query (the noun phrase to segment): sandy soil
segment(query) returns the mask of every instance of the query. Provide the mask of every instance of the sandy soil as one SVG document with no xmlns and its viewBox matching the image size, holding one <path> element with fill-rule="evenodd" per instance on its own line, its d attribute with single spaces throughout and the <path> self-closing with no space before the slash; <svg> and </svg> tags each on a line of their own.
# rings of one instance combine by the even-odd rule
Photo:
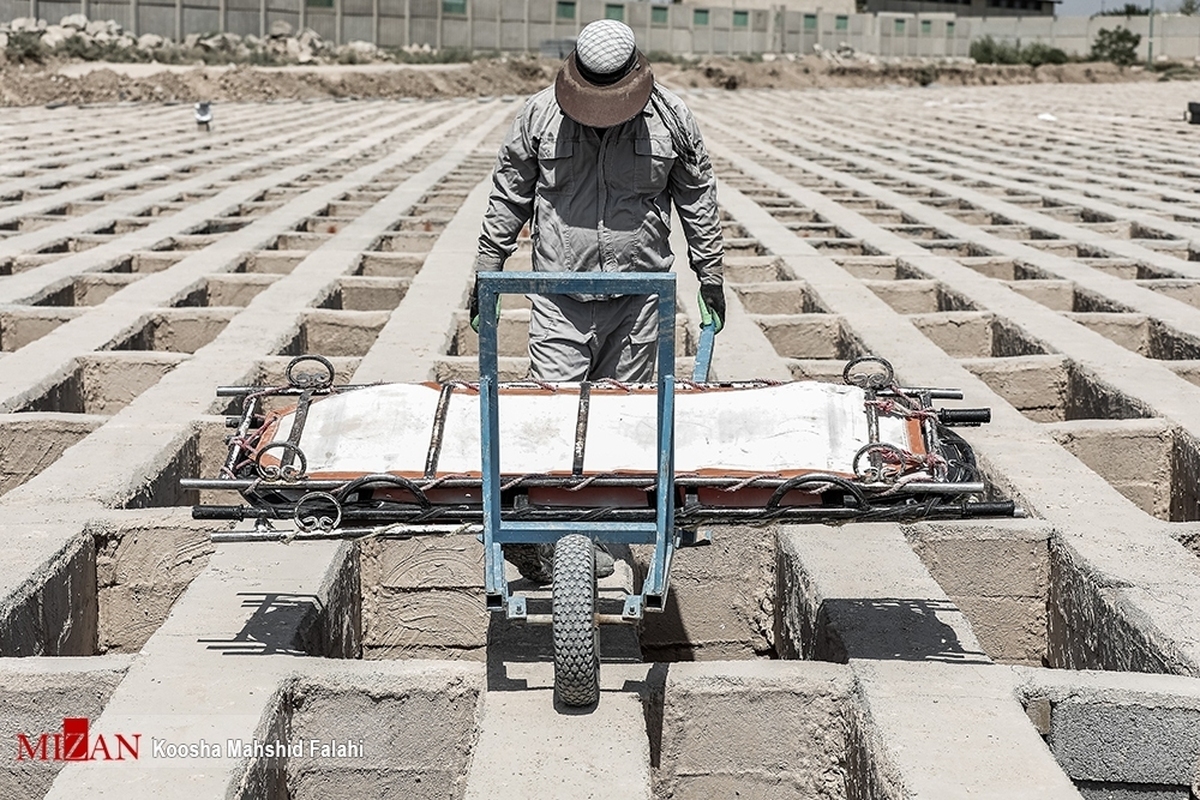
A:
<svg viewBox="0 0 1200 800">
<path fill-rule="evenodd" d="M 529 93 L 550 84 L 559 64 L 555 61 L 518 58 L 477 61 L 471 64 L 422 66 L 381 65 L 271 68 L 240 66 L 179 68 L 160 65 L 98 64 L 0 65 L 0 106 L 125 102 L 261 101 L 331 97 L 370 98 L 481 96 Z M 901 64 L 835 63 L 814 56 L 789 61 L 749 62 L 725 58 L 708 59 L 697 64 L 655 64 L 656 75 L 668 86 L 695 88 L 802 88 L 930 85 L 983 85 L 1062 82 L 1077 83 L 1130 81 L 1158 79 L 1136 68 L 1122 70 L 1110 64 L 1075 64 L 1042 67 L 912 63 Z"/>
<path fill-rule="evenodd" d="M 693 66 L 663 64 L 655 65 L 656 76 L 670 85 L 693 88 L 712 87 L 729 89 L 754 88 L 772 88 L 795 89 L 829 87 L 862 87 L 892 85 L 989 85 L 1043 83 L 1085 83 L 1157 80 L 1157 74 L 1149 75 L 1139 68 L 1123 70 L 1110 63 L 1086 63 L 1042 66 L 1036 69 L 1025 65 L 1006 66 L 959 63 L 934 64 L 916 60 L 900 64 L 854 62 L 838 64 L 813 55 L 793 61 L 782 59 L 768 62 L 754 63 L 731 59 L 712 59 Z"/>
<path fill-rule="evenodd" d="M 89 65 L 96 68 L 83 72 L 74 66 L 37 68 L 7 66 L 0 68 L 0 106 L 96 103 L 131 101 L 136 102 L 212 100 L 218 102 L 244 101 L 257 102 L 274 100 L 331 97 L 372 98 L 475 96 L 530 93 L 549 84 L 558 65 L 525 58 L 501 61 L 483 61 L 446 68 L 438 64 L 436 68 L 368 65 L 354 70 L 337 66 L 314 68 L 198 67 L 184 71 L 164 68 L 153 74 L 146 74 L 146 65 Z"/>
</svg>

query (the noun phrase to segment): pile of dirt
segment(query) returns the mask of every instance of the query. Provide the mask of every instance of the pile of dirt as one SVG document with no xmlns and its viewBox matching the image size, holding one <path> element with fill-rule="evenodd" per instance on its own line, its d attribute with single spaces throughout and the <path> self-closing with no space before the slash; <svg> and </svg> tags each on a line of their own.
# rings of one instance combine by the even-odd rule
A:
<svg viewBox="0 0 1200 800">
<path fill-rule="evenodd" d="M 814 55 L 805 57 L 781 57 L 755 62 L 724 58 L 707 59 L 696 64 L 677 64 L 655 65 L 655 76 L 672 86 L 693 88 L 754 89 L 796 89 L 838 87 L 960 85 L 997 85 L 1043 83 L 1088 83 L 1156 80 L 1158 75 L 1136 68 L 1122 69 L 1110 63 L 1074 63 L 1062 65 L 1044 65 L 1036 68 L 1026 65 L 983 65 L 964 60 L 937 61 L 913 59 L 904 61 L 862 60 L 841 63 Z"/>
<path fill-rule="evenodd" d="M 39 68 L 23 65 L 0 66 L 0 106 L 79 104 L 122 102 L 263 102 L 277 100 L 324 98 L 416 98 L 528 94 L 550 84 L 558 64 L 530 59 L 498 59 L 448 66 L 326 67 L 309 68 L 199 67 L 187 69 L 156 69 L 154 65 L 89 65 L 85 72 L 50 66 Z"/>
<path fill-rule="evenodd" d="M 321 66 L 269 68 L 245 66 L 213 67 L 168 67 L 156 64 L 9 64 L 0 66 L 0 106 L 88 104 L 119 102 L 261 102 L 277 100 L 324 98 L 411 98 L 525 95 L 550 85 L 559 65 L 559 61 L 517 57 L 474 61 L 470 64 Z M 736 89 L 1019 84 L 1055 82 L 1114 82 L 1158 79 L 1158 75 L 1135 68 L 1123 69 L 1104 63 L 1045 65 L 1040 67 L 975 65 L 969 62 L 836 62 L 814 56 L 756 61 L 712 57 L 695 62 L 655 63 L 655 75 L 672 87 Z"/>
</svg>

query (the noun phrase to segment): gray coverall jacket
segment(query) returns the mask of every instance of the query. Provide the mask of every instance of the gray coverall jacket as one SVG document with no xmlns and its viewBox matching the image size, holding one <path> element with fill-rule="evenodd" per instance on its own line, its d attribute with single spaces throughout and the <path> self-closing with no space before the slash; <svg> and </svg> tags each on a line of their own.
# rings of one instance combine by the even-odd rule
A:
<svg viewBox="0 0 1200 800">
<path fill-rule="evenodd" d="M 656 96 L 636 118 L 601 133 L 578 123 L 561 113 L 552 86 L 533 96 L 518 115 L 499 151 L 488 208 L 484 218 L 475 265 L 477 271 L 499 270 L 516 248 L 518 233 L 529 222 L 533 244 L 532 266 L 535 271 L 665 272 L 675 261 L 669 244 L 671 203 L 676 205 L 687 241 L 690 265 L 703 284 L 722 285 L 723 244 L 713 171 L 698 128 L 690 111 L 677 96 L 656 86 Z M 653 305 L 644 298 L 599 298 L 592 296 L 532 298 L 531 355 L 533 374 L 545 380 L 576 380 L 605 376 L 626 380 L 652 380 L 655 321 Z M 565 336 L 584 350 L 591 348 L 592 370 L 583 376 L 545 361 L 570 358 L 561 347 L 539 345 Z M 664 104 L 677 120 L 675 138 L 659 111 Z M 616 353 L 602 342 L 614 329 Z M 630 317 L 626 331 L 612 316 Z M 643 344 L 648 353 L 632 353 Z M 643 362 L 648 354 L 649 375 Z"/>
</svg>

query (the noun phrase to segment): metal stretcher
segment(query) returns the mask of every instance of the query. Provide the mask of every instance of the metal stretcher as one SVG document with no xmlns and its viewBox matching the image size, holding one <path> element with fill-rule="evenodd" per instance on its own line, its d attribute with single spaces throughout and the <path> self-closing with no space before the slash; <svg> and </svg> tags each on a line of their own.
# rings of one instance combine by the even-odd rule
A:
<svg viewBox="0 0 1200 800">
<path fill-rule="evenodd" d="M 888 362 L 867 356 L 847 363 L 841 385 L 812 382 L 706 382 L 715 330 L 703 326 L 692 381 L 675 378 L 675 284 L 671 274 L 596 274 L 496 273 L 480 275 L 480 378 L 479 382 L 334 386 L 334 367 L 320 356 L 299 356 L 288 365 L 286 386 L 221 387 L 217 394 L 241 399 L 224 467 L 217 478 L 183 480 L 184 488 L 237 490 L 246 504 L 195 506 L 196 519 L 255 521 L 255 530 L 213 533 L 215 541 L 285 540 L 440 534 L 465 526 L 482 531 L 487 608 L 513 619 L 553 626 L 556 694 L 565 705 L 588 705 L 598 700 L 598 624 L 635 622 L 666 605 L 675 548 L 705 542 L 704 524 L 905 520 L 1014 515 L 1012 502 L 988 500 L 969 445 L 947 428 L 990 421 L 988 409 L 936 409 L 933 400 L 963 398 L 957 390 L 899 387 Z M 657 383 L 633 386 L 609 380 L 574 384 L 500 383 L 497 377 L 497 318 L 500 293 L 658 295 Z M 654 545 L 640 592 L 627 595 L 620 614 L 599 614 L 593 542 Z M 531 614 L 524 594 L 512 592 L 505 575 L 503 547 L 554 542 L 552 614 Z M 291 520 L 292 530 L 275 530 L 275 520 Z"/>
</svg>

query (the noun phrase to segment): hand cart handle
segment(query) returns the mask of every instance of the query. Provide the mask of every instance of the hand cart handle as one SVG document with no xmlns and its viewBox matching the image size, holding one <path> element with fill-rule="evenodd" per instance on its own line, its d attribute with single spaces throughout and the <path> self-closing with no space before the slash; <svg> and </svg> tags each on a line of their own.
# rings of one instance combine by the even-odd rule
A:
<svg viewBox="0 0 1200 800">
<path fill-rule="evenodd" d="M 696 354 L 692 380 L 699 383 L 707 381 L 712 359 L 716 330 L 715 323 L 702 324 L 700 331 L 700 338 Z"/>
</svg>

